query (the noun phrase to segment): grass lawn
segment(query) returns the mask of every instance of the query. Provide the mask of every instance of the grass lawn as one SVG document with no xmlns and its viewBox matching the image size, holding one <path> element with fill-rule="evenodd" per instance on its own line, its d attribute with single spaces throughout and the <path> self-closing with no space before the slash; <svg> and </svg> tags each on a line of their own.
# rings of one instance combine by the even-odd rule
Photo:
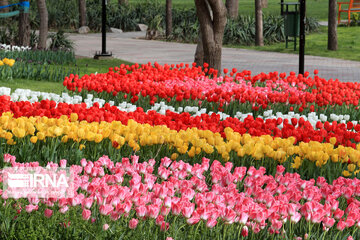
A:
<svg viewBox="0 0 360 240">
<path fill-rule="evenodd" d="M 327 20 L 328 14 L 328 1 L 318 0 L 306 0 L 307 8 L 307 15 L 318 19 L 319 20 Z M 254 0 L 239 0 L 239 14 L 246 15 L 254 15 L 255 9 L 255 5 Z M 280 13 L 280 0 L 268 0 L 268 7 L 263 9 L 264 14 L 279 15 Z M 185 8 L 195 8 L 194 0 L 172 0 L 173 6 L 175 9 L 180 7 Z M 129 0 L 130 3 L 141 3 L 147 0 Z M 296 2 L 294 1 L 285 1 L 286 2 Z M 164 0 L 160 1 L 165 4 Z"/>
<path fill-rule="evenodd" d="M 26 79 L 15 79 L 11 80 L 6 80 L 0 81 L 0 87 L 8 87 L 14 90 L 18 88 L 29 89 L 34 90 L 32 91 L 52 92 L 57 94 L 61 94 L 65 89 L 61 82 L 55 82 L 30 80 Z M 119 66 L 121 63 L 127 64 L 131 64 L 131 63 L 117 59 L 105 60 L 95 60 L 91 58 L 81 58 L 76 60 L 76 66 L 80 67 L 81 75 L 93 73 L 97 72 L 102 73 L 108 72 L 109 67 Z M 72 68 L 75 65 L 68 66 Z"/>
<path fill-rule="evenodd" d="M 360 27 L 338 27 L 338 51 L 331 51 L 327 50 L 327 27 L 321 27 L 319 32 L 308 35 L 306 37 L 305 54 L 310 55 L 328 57 L 344 59 L 351 60 L 360 61 L 360 46 L 359 42 L 360 36 Z M 293 50 L 293 42 L 290 42 L 287 50 L 285 47 L 285 43 L 278 43 L 262 47 L 250 46 L 242 46 L 232 45 L 226 47 L 242 48 L 265 51 L 277 52 L 288 53 L 299 53 Z M 297 44 L 299 45 L 299 41 Z"/>
</svg>

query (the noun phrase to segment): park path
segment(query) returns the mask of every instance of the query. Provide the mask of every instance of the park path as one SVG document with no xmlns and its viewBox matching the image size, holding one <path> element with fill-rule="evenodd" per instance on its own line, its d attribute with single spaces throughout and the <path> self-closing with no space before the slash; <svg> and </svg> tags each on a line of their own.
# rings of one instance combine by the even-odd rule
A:
<svg viewBox="0 0 360 240">
<path fill-rule="evenodd" d="M 140 63 L 157 62 L 161 64 L 170 63 L 191 63 L 193 62 L 196 45 L 170 42 L 144 40 L 139 38 L 144 37 L 144 32 L 134 32 L 130 33 L 107 33 L 107 50 L 112 52 L 114 57 L 128 61 Z M 230 69 L 235 68 L 239 70 L 251 70 L 253 75 L 262 72 L 266 73 L 275 71 L 288 73 L 291 71 L 298 72 L 298 55 L 292 54 L 259 51 L 243 49 L 223 48 L 222 59 L 222 67 Z M 328 79 L 333 78 L 341 81 L 360 82 L 360 61 L 351 61 L 331 58 L 311 56 L 305 56 L 305 71 L 309 71 L 312 74 L 315 69 L 319 69 L 319 76 Z M 83 35 L 77 34 L 70 34 L 69 38 L 75 43 L 75 54 L 79 56 L 93 57 L 96 51 L 101 50 L 101 34 L 97 33 L 95 34 L 87 34 Z"/>
</svg>

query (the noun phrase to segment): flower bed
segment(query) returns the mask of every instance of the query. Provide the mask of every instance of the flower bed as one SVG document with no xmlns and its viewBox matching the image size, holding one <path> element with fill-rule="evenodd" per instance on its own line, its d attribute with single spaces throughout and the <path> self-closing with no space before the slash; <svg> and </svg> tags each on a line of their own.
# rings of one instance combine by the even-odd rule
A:
<svg viewBox="0 0 360 240">
<path fill-rule="evenodd" d="M 239 109 L 253 110 L 259 112 L 270 108 L 277 112 L 285 112 L 296 110 L 300 112 L 307 111 L 314 111 L 328 113 L 346 113 L 357 117 L 359 111 L 355 111 L 359 104 L 360 84 L 356 83 L 344 83 L 337 81 L 327 81 L 317 76 L 313 78 L 309 77 L 309 73 L 297 76 L 293 72 L 288 76 L 284 73 L 276 72 L 251 76 L 251 72 L 245 71 L 238 73 L 235 68 L 230 72 L 230 76 L 209 78 L 205 74 L 212 74 L 216 76 L 217 72 L 205 68 L 185 66 L 161 66 L 157 64 L 153 65 L 134 65 L 130 67 L 123 65 L 118 68 L 110 69 L 109 73 L 87 75 L 80 77 L 71 75 L 63 81 L 68 90 L 79 92 L 83 94 L 92 93 L 97 97 L 120 102 L 125 101 L 138 102 L 146 109 L 162 98 L 174 106 L 179 105 L 196 106 L 200 104 L 210 110 L 219 108 L 226 113 L 233 113 L 234 108 Z"/>
<path fill-rule="evenodd" d="M 3 44 L 0 44 L 0 55 L 6 59 L 11 59 L 7 65 L 12 67 L 10 74 L 1 68 L 0 69 L 1 80 L 13 79 L 27 79 L 53 81 L 63 81 L 64 78 L 70 74 L 81 73 L 77 66 L 72 67 L 68 64 L 75 64 L 75 56 L 73 52 L 61 51 L 33 50 L 27 47 L 12 46 Z M 3 60 L 0 64 L 6 64 Z M 14 65 L 15 60 L 16 64 Z"/>
<path fill-rule="evenodd" d="M 275 177 L 265 174 L 266 168 L 258 168 L 234 167 L 230 161 L 223 166 L 217 159 L 210 165 L 210 159 L 203 158 L 201 164 L 191 165 L 182 161 L 173 161 L 166 157 L 161 159 L 161 164 L 157 168 L 154 158 L 139 164 L 139 157 L 124 158 L 118 162 L 111 161 L 106 155 L 93 162 L 82 159 L 81 165 L 71 165 L 75 175 L 75 194 L 74 198 L 42 199 L 31 197 L 17 201 L 7 198 L 7 189 L 2 194 L 3 207 L 7 210 L 3 218 L 12 218 L 17 221 L 36 218 L 45 225 L 33 227 L 33 231 L 46 227 L 49 236 L 55 237 L 74 231 L 81 239 L 90 236 L 104 237 L 113 234 L 123 233 L 129 238 L 149 238 L 150 233 L 160 232 L 160 236 L 168 236 L 176 238 L 195 238 L 199 237 L 214 238 L 221 232 L 224 239 L 230 236 L 237 238 L 251 236 L 267 239 L 279 234 L 284 238 L 291 239 L 307 235 L 307 239 L 311 238 L 318 239 L 326 236 L 348 236 L 347 232 L 355 233 L 360 224 L 360 203 L 356 198 L 360 196 L 359 179 L 338 178 L 331 185 L 323 178 L 304 180 L 297 174 L 284 173 L 284 168 L 278 165 Z M 4 158 L 14 167 L 29 166 L 39 166 L 38 162 L 22 164 L 16 162 L 15 157 L 8 155 Z M 26 230 L 20 228 L 18 232 L 12 232 L 7 236 L 22 237 Z M 62 160 L 59 167 L 65 167 L 68 161 Z M 57 168 L 59 164 L 47 163 L 52 168 Z M 81 224 L 87 231 L 79 232 Z M 182 226 L 183 230 L 179 231 L 178 226 Z M 135 232 L 129 229 L 140 229 Z"/>
<path fill-rule="evenodd" d="M 215 70 L 186 65 L 137 65 L 131 66 L 119 66 L 104 74 L 92 74 L 81 77 L 72 74 L 64 80 L 64 84 L 70 91 L 61 95 L 18 89 L 13 92 L 6 88 L 0 88 L 0 154 L 11 154 L 17 156 L 6 155 L 0 167 L 11 165 L 18 167 L 36 165 L 52 167 L 70 165 L 77 175 L 75 180 L 79 188 L 74 199 L 7 199 L 5 191 L 2 195 L 4 206 L 8 211 L 5 218 L 24 225 L 0 230 L 12 236 L 23 236 L 31 219 L 40 219 L 39 227 L 32 228 L 29 235 L 41 232 L 40 228 L 59 229 L 49 238 L 58 238 L 58 234 L 64 234 L 70 238 L 99 238 L 122 235 L 126 238 L 153 239 L 153 233 L 159 238 L 191 239 L 256 237 L 262 239 L 282 238 L 289 239 L 310 239 L 360 237 L 356 230 L 360 226 L 358 215 L 360 193 L 358 189 L 360 166 L 359 84 L 327 81 L 317 76 L 271 73 L 254 76 L 248 71 L 238 72 L 234 69 L 221 78 Z M 100 158 L 95 162 L 84 160 Z"/>
</svg>

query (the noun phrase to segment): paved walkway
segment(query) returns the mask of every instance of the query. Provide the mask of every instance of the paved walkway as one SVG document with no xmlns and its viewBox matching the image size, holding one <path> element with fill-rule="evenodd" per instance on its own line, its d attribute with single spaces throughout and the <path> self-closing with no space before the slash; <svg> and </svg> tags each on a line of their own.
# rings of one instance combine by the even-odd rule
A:
<svg viewBox="0 0 360 240">
<path fill-rule="evenodd" d="M 156 61 L 161 64 L 170 63 L 192 63 L 194 59 L 194 55 L 196 47 L 196 44 L 187 44 L 168 42 L 143 40 L 137 38 L 144 37 L 144 32 L 136 32 L 132 33 L 107 33 L 107 50 L 112 52 L 114 57 L 132 62 L 144 63 Z M 292 54 L 268 52 L 242 49 L 223 48 L 222 67 L 230 69 L 234 67 L 240 70 L 251 70 L 253 74 L 264 72 L 266 73 L 275 71 L 282 72 L 298 71 L 298 55 Z M 319 76 L 329 80 L 331 78 L 343 81 L 356 81 L 360 82 L 360 62 L 313 56 L 305 56 L 305 71 L 309 71 L 312 74 L 315 69 L 319 69 Z M 71 34 L 69 38 L 75 43 L 75 54 L 81 56 L 93 57 L 96 51 L 101 50 L 101 34 L 88 34 L 84 35 L 76 34 Z"/>
</svg>

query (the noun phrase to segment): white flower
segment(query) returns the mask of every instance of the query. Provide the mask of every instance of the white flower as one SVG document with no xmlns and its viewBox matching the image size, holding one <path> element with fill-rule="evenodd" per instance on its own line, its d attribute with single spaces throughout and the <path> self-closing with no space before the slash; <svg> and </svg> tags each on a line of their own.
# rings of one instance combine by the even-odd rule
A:
<svg viewBox="0 0 360 240">
<path fill-rule="evenodd" d="M 326 122 L 327 120 L 327 116 L 323 114 L 320 114 L 320 119 L 322 122 Z"/>
</svg>

